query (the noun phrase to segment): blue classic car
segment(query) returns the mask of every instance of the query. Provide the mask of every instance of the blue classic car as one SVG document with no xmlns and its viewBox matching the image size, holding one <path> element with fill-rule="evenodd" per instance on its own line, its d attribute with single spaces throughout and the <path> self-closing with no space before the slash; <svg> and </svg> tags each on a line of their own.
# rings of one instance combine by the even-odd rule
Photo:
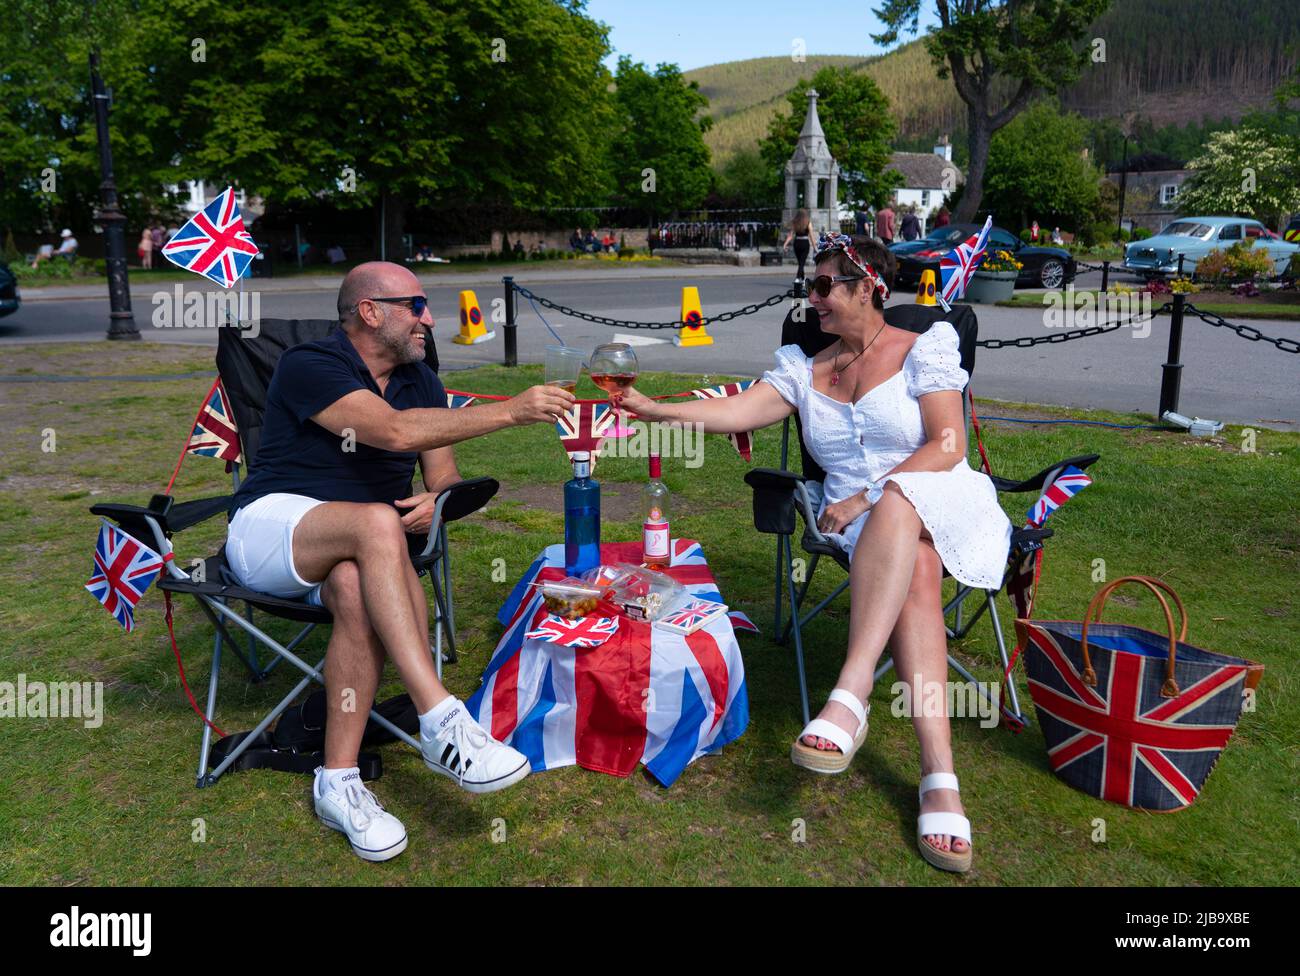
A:
<svg viewBox="0 0 1300 976">
<path fill-rule="evenodd" d="M 1124 269 L 1144 277 L 1156 277 L 1178 272 L 1178 254 L 1184 254 L 1184 273 L 1194 273 L 1197 262 L 1214 249 L 1226 249 L 1241 240 L 1253 240 L 1255 250 L 1266 250 L 1274 262 L 1274 275 L 1282 273 L 1300 246 L 1279 238 L 1258 221 L 1239 217 L 1182 217 L 1167 225 L 1159 234 L 1144 240 L 1131 243 L 1125 248 Z"/>
</svg>

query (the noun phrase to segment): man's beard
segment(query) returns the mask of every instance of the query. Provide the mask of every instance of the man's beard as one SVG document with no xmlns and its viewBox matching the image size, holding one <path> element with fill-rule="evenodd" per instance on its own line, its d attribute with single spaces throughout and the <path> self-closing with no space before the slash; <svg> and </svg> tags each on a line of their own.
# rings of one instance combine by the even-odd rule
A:
<svg viewBox="0 0 1300 976">
<path fill-rule="evenodd" d="M 377 338 L 384 347 L 393 353 L 395 359 L 401 364 L 417 362 L 424 358 L 424 350 L 419 348 L 409 329 L 390 329 L 386 323 L 377 333 Z"/>
</svg>

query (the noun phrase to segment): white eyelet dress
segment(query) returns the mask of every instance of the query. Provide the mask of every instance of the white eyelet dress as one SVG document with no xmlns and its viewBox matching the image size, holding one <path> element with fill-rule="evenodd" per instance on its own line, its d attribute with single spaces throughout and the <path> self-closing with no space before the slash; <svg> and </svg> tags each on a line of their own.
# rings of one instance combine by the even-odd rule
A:
<svg viewBox="0 0 1300 976">
<path fill-rule="evenodd" d="M 931 392 L 965 389 L 969 376 L 961 367 L 957 333 L 949 323 L 940 321 L 916 339 L 901 370 L 851 404 L 839 402 L 812 388 L 812 360 L 796 345 L 783 346 L 776 351 L 776 366 L 761 377 L 798 410 L 808 451 L 827 472 L 818 518 L 829 504 L 848 498 L 913 454 L 927 441 L 918 398 Z M 962 584 L 993 590 L 1001 585 L 1010 546 L 1011 524 L 999 505 L 992 481 L 962 459 L 950 471 L 897 473 L 885 479 L 897 484 L 916 510 L 948 572 Z M 851 556 L 870 511 L 829 538 Z"/>
</svg>

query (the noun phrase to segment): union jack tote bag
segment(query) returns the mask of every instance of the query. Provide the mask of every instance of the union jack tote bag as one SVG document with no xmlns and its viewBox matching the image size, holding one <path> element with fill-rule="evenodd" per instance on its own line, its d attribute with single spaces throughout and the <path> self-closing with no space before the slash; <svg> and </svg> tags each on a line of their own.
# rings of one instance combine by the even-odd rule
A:
<svg viewBox="0 0 1300 976">
<path fill-rule="evenodd" d="M 1029 687 L 1046 741 L 1050 766 L 1066 783 L 1097 798 L 1153 812 L 1173 812 L 1187 807 L 1196 798 L 1236 727 L 1246 699 L 1259 682 L 1264 666 L 1244 659 L 1215 653 L 1186 643 L 1187 619 L 1181 600 L 1165 582 L 1151 577 L 1123 577 L 1102 588 L 1091 601 L 1082 622 L 1017 619 L 1014 625 L 1025 656 Z M 1167 623 L 1166 635 L 1138 627 L 1100 622 L 1105 603 L 1120 585 L 1140 583 L 1158 597 Z M 1176 632 L 1172 612 L 1161 591 L 1171 595 L 1182 619 Z"/>
</svg>

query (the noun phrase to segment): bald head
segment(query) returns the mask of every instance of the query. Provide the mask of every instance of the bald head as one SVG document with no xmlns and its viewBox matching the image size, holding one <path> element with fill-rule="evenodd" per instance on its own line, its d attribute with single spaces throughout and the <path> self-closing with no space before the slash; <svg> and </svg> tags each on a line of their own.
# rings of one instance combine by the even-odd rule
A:
<svg viewBox="0 0 1300 976">
<path fill-rule="evenodd" d="M 408 269 L 390 262 L 375 261 L 361 264 L 352 269 L 344 278 L 338 294 L 337 307 L 340 320 L 345 327 L 352 327 L 359 323 L 356 307 L 361 300 L 385 297 L 403 297 L 423 293 L 418 281 Z"/>
</svg>

